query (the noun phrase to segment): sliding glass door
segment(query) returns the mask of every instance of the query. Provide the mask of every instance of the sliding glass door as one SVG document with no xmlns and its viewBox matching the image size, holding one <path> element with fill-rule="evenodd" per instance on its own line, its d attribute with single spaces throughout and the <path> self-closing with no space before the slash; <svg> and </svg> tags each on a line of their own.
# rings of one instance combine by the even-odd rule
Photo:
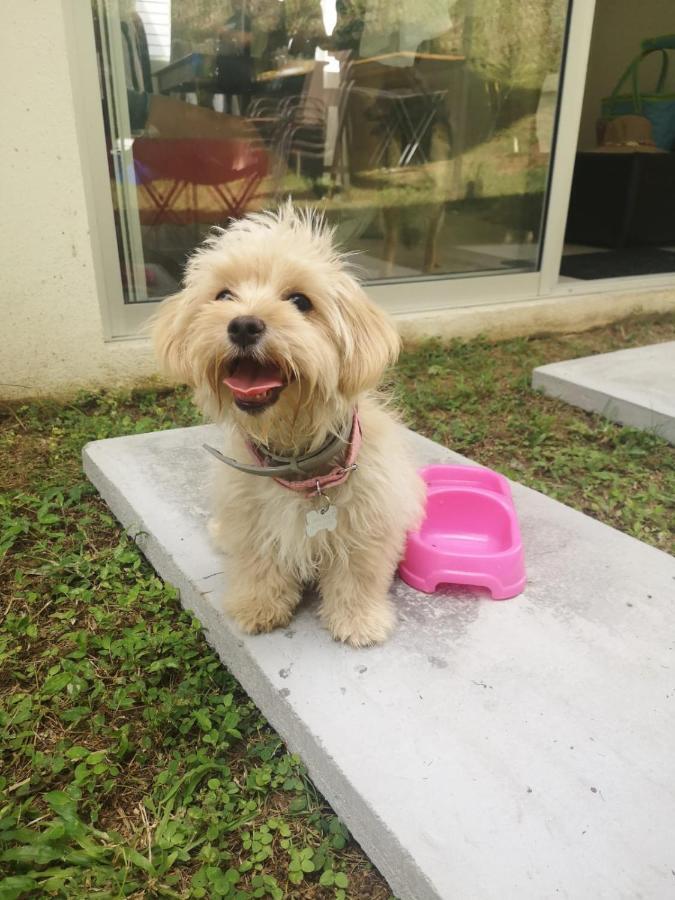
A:
<svg viewBox="0 0 675 900">
<path fill-rule="evenodd" d="M 110 186 L 125 304 L 155 301 L 177 289 L 186 257 L 213 225 L 225 226 L 234 217 L 273 205 L 290 194 L 296 203 L 323 209 L 346 249 L 359 251 L 358 264 L 366 281 L 388 284 L 484 275 L 510 277 L 538 270 L 567 14 L 567 0 L 399 0 L 92 0 Z"/>
</svg>

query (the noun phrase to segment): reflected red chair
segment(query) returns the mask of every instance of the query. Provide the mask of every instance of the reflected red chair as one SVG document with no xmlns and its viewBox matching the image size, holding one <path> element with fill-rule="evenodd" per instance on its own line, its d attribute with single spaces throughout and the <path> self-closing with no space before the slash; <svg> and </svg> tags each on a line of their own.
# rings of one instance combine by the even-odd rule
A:
<svg viewBox="0 0 675 900">
<path fill-rule="evenodd" d="M 213 210 L 206 210 L 200 215 L 197 188 L 201 186 L 208 188 L 218 207 L 217 217 L 225 219 L 243 215 L 258 186 L 269 171 L 269 157 L 263 147 L 241 139 L 169 139 L 144 137 L 135 139 L 133 145 L 134 173 L 137 186 L 144 191 L 151 204 L 151 208 L 139 210 L 142 224 L 153 225 L 163 223 L 184 224 L 202 220 L 213 223 Z M 175 208 L 184 195 L 189 196 L 187 207 Z"/>
</svg>

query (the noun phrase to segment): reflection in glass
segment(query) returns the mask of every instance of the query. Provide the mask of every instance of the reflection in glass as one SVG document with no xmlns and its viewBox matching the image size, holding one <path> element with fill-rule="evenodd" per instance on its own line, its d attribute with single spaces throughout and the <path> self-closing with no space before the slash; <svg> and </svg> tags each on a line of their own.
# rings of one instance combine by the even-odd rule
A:
<svg viewBox="0 0 675 900">
<path fill-rule="evenodd" d="M 92 0 L 112 187 L 126 301 L 160 298 L 178 287 L 185 258 L 211 227 L 291 195 L 296 203 L 324 209 L 344 246 L 361 252 L 359 263 L 365 278 L 378 279 L 526 271 L 537 268 L 567 7 L 567 0 L 397 0 L 139 0 Z"/>
</svg>

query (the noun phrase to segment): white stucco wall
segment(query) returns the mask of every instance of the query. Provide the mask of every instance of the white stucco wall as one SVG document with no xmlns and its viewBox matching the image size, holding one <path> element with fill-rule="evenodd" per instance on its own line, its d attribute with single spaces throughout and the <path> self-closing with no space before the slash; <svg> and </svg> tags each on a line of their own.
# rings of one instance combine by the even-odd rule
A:
<svg viewBox="0 0 675 900">
<path fill-rule="evenodd" d="M 0 322 L 3 343 L 0 353 L 0 394 L 10 397 L 130 381 L 153 372 L 153 362 L 145 341 L 105 343 L 98 300 L 75 121 L 71 79 L 66 48 L 63 4 L 58 0 L 23 0 L 2 3 L 1 56 L 6 80 L 0 95 Z"/>
<path fill-rule="evenodd" d="M 70 4 L 89 4 L 89 0 L 17 0 L 0 4 L 3 13 L 0 43 L 6 82 L 0 94 L 0 329 L 0 398 L 69 393 L 75 389 L 138 383 L 154 373 L 155 367 L 147 340 L 105 341 L 99 297 L 104 282 L 100 263 L 95 264 L 85 192 L 68 53 L 72 49 L 66 39 L 64 10 Z M 483 305 L 401 318 L 400 327 L 406 337 L 428 335 L 473 337 L 478 334 L 506 337 L 544 331 L 578 330 L 611 321 L 638 311 L 651 312 L 675 308 L 675 290 L 651 292 L 565 296 L 516 303 Z M 448 281 L 448 296 L 458 303 L 457 287 Z M 105 246 L 103 252 L 116 255 L 115 246 Z"/>
</svg>

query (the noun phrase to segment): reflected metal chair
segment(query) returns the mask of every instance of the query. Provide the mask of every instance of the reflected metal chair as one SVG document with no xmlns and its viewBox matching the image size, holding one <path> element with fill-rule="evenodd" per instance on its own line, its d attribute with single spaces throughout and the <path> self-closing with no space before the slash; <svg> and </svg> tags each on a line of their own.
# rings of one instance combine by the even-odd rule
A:
<svg viewBox="0 0 675 900">
<path fill-rule="evenodd" d="M 200 221 L 199 188 L 205 188 L 216 202 L 220 219 L 226 219 L 243 215 L 258 186 L 269 170 L 269 158 L 265 149 L 248 140 L 234 139 L 168 139 L 143 137 L 135 140 L 133 146 L 134 172 L 137 186 L 149 202 L 148 207 L 140 210 L 141 224 L 152 225 L 163 223 L 183 224 Z M 203 221 L 213 222 L 213 209 L 206 209 Z M 187 204 L 179 208 L 179 202 L 187 199 Z"/>
<path fill-rule="evenodd" d="M 297 175 L 301 174 L 302 159 L 318 160 L 322 173 L 326 144 L 326 106 L 320 99 L 303 95 L 287 97 L 280 106 L 283 119 L 279 148 L 279 157 L 287 165 L 295 157 Z"/>
</svg>

